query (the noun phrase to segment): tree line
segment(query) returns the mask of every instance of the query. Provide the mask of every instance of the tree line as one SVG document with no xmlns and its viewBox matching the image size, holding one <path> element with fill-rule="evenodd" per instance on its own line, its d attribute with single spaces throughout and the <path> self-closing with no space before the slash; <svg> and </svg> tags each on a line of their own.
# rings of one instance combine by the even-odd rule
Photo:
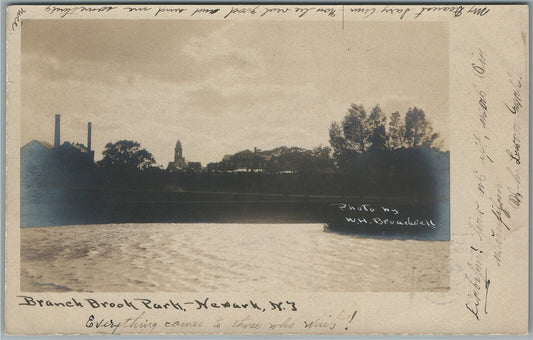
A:
<svg viewBox="0 0 533 340">
<path fill-rule="evenodd" d="M 333 150 L 333 157 L 337 164 L 341 166 L 350 160 L 367 153 L 377 153 L 385 151 L 391 151 L 404 148 L 411 149 L 429 148 L 439 151 L 440 147 L 439 134 L 433 132 L 433 128 L 428 120 L 424 111 L 416 107 L 410 108 L 403 118 L 398 111 L 391 113 L 387 125 L 387 118 L 378 104 L 368 113 L 362 105 L 352 104 L 344 118 L 341 122 L 332 122 L 329 130 L 330 144 Z"/>
<path fill-rule="evenodd" d="M 377 104 L 369 112 L 361 105 L 351 104 L 341 122 L 332 122 L 329 128 L 329 140 L 330 146 L 320 146 L 313 149 L 281 146 L 272 150 L 272 160 L 267 170 L 272 172 L 287 171 L 293 171 L 299 173 L 307 173 L 334 172 L 338 170 L 349 170 L 359 160 L 368 160 L 370 155 L 381 154 L 398 150 L 406 150 L 429 149 L 440 151 L 441 144 L 438 133 L 434 132 L 430 122 L 422 109 L 416 107 L 410 108 L 403 116 L 397 111 L 387 116 Z M 156 163 L 152 154 L 135 141 L 121 140 L 115 143 L 106 144 L 103 154 L 103 159 L 97 163 L 99 167 L 112 168 L 134 169 L 142 172 Z"/>
</svg>

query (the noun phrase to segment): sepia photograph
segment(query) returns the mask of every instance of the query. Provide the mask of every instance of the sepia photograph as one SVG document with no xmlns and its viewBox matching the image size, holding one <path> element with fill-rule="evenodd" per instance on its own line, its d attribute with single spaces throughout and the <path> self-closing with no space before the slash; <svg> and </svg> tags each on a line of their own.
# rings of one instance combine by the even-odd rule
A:
<svg viewBox="0 0 533 340">
<path fill-rule="evenodd" d="M 341 28 L 336 22 L 165 20 L 25 20 L 21 33 L 21 239 L 21 290 L 29 292 L 117 292 L 274 291 L 445 291 L 449 289 L 450 215 L 448 121 L 448 26 L 442 23 L 352 22 Z"/>
<path fill-rule="evenodd" d="M 5 332 L 14 335 L 163 335 L 364 335 L 523 334 L 529 331 L 529 257 L 529 9 L 527 5 L 429 4 L 129 4 L 14 5 L 6 7 L 5 228 Z"/>
</svg>

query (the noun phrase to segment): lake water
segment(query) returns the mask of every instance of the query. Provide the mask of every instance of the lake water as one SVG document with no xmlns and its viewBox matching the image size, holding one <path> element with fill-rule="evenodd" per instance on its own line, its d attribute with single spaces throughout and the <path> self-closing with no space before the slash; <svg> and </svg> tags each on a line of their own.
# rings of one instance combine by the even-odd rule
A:
<svg viewBox="0 0 533 340">
<path fill-rule="evenodd" d="M 390 240 L 358 237 L 324 232 L 322 224 L 107 224 L 25 228 L 21 228 L 21 286 L 23 291 L 135 292 L 143 291 L 166 292 L 199 292 L 216 291 L 239 292 L 252 291 L 257 292 L 290 291 L 310 292 L 337 291 L 441 291 L 449 289 L 449 241 Z"/>
</svg>

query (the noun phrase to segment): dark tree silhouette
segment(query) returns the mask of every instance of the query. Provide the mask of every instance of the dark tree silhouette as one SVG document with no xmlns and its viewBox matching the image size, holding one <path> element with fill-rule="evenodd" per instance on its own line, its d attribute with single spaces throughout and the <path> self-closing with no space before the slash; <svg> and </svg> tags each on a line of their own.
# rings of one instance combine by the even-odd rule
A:
<svg viewBox="0 0 533 340">
<path fill-rule="evenodd" d="M 371 143 L 371 147 L 370 145 L 369 151 L 374 152 L 387 150 L 387 142 L 389 138 L 386 133 L 385 126 L 383 125 L 379 125 L 374 131 L 372 135 L 373 136 L 370 136 L 369 140 Z"/>
<path fill-rule="evenodd" d="M 377 104 L 368 115 L 363 106 L 352 104 L 344 118 L 340 123 L 332 122 L 329 130 L 330 144 L 333 150 L 333 158 L 339 170 L 351 172 L 358 168 L 359 164 L 364 159 L 368 159 L 367 154 L 379 154 L 385 151 L 392 151 L 403 148 L 410 149 L 418 149 L 425 148 L 439 151 L 440 145 L 438 139 L 439 135 L 433 132 L 432 126 L 426 118 L 425 112 L 416 107 L 409 109 L 403 120 L 399 112 L 394 112 L 390 115 L 390 119 L 387 130 L 387 117 Z"/>
<path fill-rule="evenodd" d="M 368 127 L 371 132 L 372 136 L 375 130 L 382 126 L 385 126 L 386 120 L 387 119 L 385 115 L 382 111 L 378 104 L 372 110 L 368 118 Z"/>
<path fill-rule="evenodd" d="M 311 150 L 298 147 L 290 147 L 283 146 L 273 149 L 273 171 L 294 171 L 301 174 L 305 173 L 309 174 L 314 173 L 321 173 L 331 171 L 335 168 L 333 160 L 331 157 L 331 148 L 319 146 Z"/>
<path fill-rule="evenodd" d="M 430 123 L 426 118 L 424 111 L 415 107 L 414 108 L 410 108 L 405 117 L 405 137 L 406 143 L 409 147 L 414 148 L 426 147 L 438 149 L 436 142 L 438 137 L 438 133 L 434 133 Z"/>
<path fill-rule="evenodd" d="M 387 149 L 387 142 L 388 138 L 385 127 L 386 121 L 386 117 L 379 106 L 380 105 L 376 105 L 372 110 L 369 116 L 368 121 L 370 135 L 368 139 L 371 145 L 369 150 L 374 151 L 381 151 Z"/>
<path fill-rule="evenodd" d="M 144 149 L 137 141 L 121 140 L 115 143 L 107 143 L 103 152 L 104 158 L 98 162 L 99 166 L 107 168 L 118 168 L 135 170 L 139 171 L 143 171 L 155 163 L 155 160 L 151 153 Z"/>
<path fill-rule="evenodd" d="M 346 151 L 346 141 L 344 135 L 340 126 L 337 122 L 332 122 L 329 130 L 330 144 L 333 149 L 333 157 L 337 160 L 342 159 Z"/>
<path fill-rule="evenodd" d="M 388 148 L 392 150 L 407 146 L 405 145 L 405 125 L 401 118 L 400 113 L 397 111 L 391 114 L 389 125 Z"/>
<path fill-rule="evenodd" d="M 341 160 L 349 154 L 353 155 L 365 153 L 371 148 L 374 150 L 386 150 L 388 136 L 387 138 L 385 127 L 386 117 L 379 106 L 375 106 L 368 115 L 363 106 L 352 104 L 340 125 L 334 121 L 331 125 L 329 133 L 330 137 L 330 143 L 334 152 L 334 156 L 337 161 Z"/>
<path fill-rule="evenodd" d="M 362 153 L 366 151 L 369 146 L 368 138 L 370 137 L 370 126 L 368 116 L 363 106 L 352 104 L 342 123 L 342 130 L 346 143 L 346 148 Z"/>
</svg>

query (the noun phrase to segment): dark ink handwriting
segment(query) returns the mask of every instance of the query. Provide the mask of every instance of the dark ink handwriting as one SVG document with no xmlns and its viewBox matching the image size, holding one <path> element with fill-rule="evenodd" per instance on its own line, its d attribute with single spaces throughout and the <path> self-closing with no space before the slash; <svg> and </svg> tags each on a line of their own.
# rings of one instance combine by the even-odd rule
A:
<svg viewBox="0 0 533 340">
<path fill-rule="evenodd" d="M 218 9 L 200 8 L 198 8 L 190 15 L 193 16 L 197 14 L 205 14 L 212 15 L 218 13 L 220 9 L 216 8 Z"/>
<path fill-rule="evenodd" d="M 121 322 L 115 322 L 111 319 L 107 320 L 106 319 L 102 319 L 99 321 L 94 321 L 95 317 L 94 315 L 90 315 L 85 325 L 86 328 L 93 328 L 93 327 L 98 329 L 101 328 L 108 328 L 112 329 L 112 330 L 111 334 L 115 334 L 116 330 L 121 326 Z"/>
<path fill-rule="evenodd" d="M 22 24 L 22 20 L 21 22 L 22 16 L 25 12 L 26 14 L 26 10 L 22 8 L 21 8 L 19 9 L 18 9 L 15 17 L 11 25 L 12 30 L 15 31 L 15 29 L 20 25 L 18 24 Z"/>
<path fill-rule="evenodd" d="M 517 80 L 513 80 L 513 79 L 510 74 L 509 76 L 509 81 L 513 87 L 513 97 L 511 107 L 506 101 L 505 105 L 506 107 L 509 111 L 510 112 L 515 115 L 519 113 L 522 107 L 522 100 L 520 90 L 521 92 L 522 84 L 522 77 Z"/>
<path fill-rule="evenodd" d="M 93 7 L 81 6 L 63 6 L 61 7 L 49 5 L 44 10 L 50 14 L 59 14 L 61 18 L 63 18 L 69 15 L 74 15 L 78 12 L 85 13 L 108 13 L 118 8 L 117 6 L 97 6 Z"/>
<path fill-rule="evenodd" d="M 465 277 L 471 285 L 471 293 L 467 294 L 470 300 L 465 303 L 466 308 L 474 315 L 477 320 L 479 320 L 479 306 L 481 302 L 480 292 L 481 288 L 482 272 L 483 268 L 482 259 L 483 253 L 478 249 L 471 247 L 473 253 L 474 259 L 473 263 L 468 261 L 467 265 L 470 270 L 471 276 L 467 273 L 465 273 Z"/>
<path fill-rule="evenodd" d="M 511 191 L 509 190 L 508 200 L 510 204 L 514 209 L 518 209 L 520 206 L 523 195 L 518 192 Z"/>
<path fill-rule="evenodd" d="M 289 8 L 279 8 L 275 7 L 269 8 L 268 7 L 263 9 L 265 10 L 260 16 L 262 17 L 268 14 L 285 14 L 291 11 L 291 9 Z"/>
<path fill-rule="evenodd" d="M 388 4 L 386 7 L 381 10 L 381 13 L 389 14 L 393 15 L 396 14 L 400 15 L 400 20 L 402 20 L 405 16 L 410 10 L 411 9 L 407 7 L 399 8 L 390 8 Z"/>
<path fill-rule="evenodd" d="M 506 149 L 506 152 L 510 159 L 516 163 L 517 165 L 520 164 L 520 143 L 519 130 L 518 126 L 515 122 L 513 127 L 514 131 L 513 136 L 513 150 Z"/>
<path fill-rule="evenodd" d="M 488 111 L 487 103 L 486 94 L 483 90 L 478 90 L 479 100 L 478 99 L 479 109 L 478 107 L 479 112 L 478 116 L 483 128 L 487 128 L 486 127 L 488 115 L 487 111 Z"/>
<path fill-rule="evenodd" d="M 299 16 L 300 18 L 306 15 L 308 12 L 317 9 L 314 7 L 308 7 L 310 8 L 302 7 L 296 7 L 295 9 L 295 13 L 300 13 Z"/>
<path fill-rule="evenodd" d="M 478 170 L 474 170 L 475 177 L 477 178 L 477 189 L 479 193 L 483 196 L 485 195 L 485 186 L 486 176 L 482 174 L 480 174 Z M 479 208 L 479 203 L 478 206 Z"/>
<path fill-rule="evenodd" d="M 187 301 L 179 301 L 172 299 L 161 300 L 157 301 L 152 299 L 145 298 L 125 299 L 110 301 L 100 300 L 93 298 L 88 298 L 81 300 L 73 298 L 61 300 L 40 299 L 27 295 L 18 295 L 17 297 L 21 298 L 19 305 L 23 306 L 44 308 L 45 307 L 73 307 L 99 309 L 107 309 L 160 310 L 176 310 L 184 312 L 188 311 L 187 306 L 192 306 L 191 310 L 204 310 L 213 309 L 224 310 L 222 309 L 234 310 L 238 309 L 263 312 L 267 311 L 266 306 L 272 306 L 269 310 L 293 312 L 298 311 L 297 302 L 288 300 L 276 301 L 267 301 L 264 303 L 257 302 L 251 299 L 245 302 L 229 301 L 230 300 L 214 301 L 208 297 L 201 299 L 195 299 Z"/>
<path fill-rule="evenodd" d="M 494 162 L 491 156 L 490 157 L 487 151 L 489 138 L 489 137 L 485 135 L 485 136 L 481 137 L 476 133 L 474 133 L 474 136 L 475 140 L 474 144 L 478 146 L 478 150 L 480 154 L 480 159 L 484 161 L 487 160 L 491 163 L 495 163 Z"/>
<path fill-rule="evenodd" d="M 375 13 L 376 9 L 377 8 L 351 8 L 350 11 L 351 13 L 355 13 L 359 14 L 360 12 L 363 16 L 363 18 L 367 18 Z"/>
<path fill-rule="evenodd" d="M 124 7 L 123 9 L 128 11 L 129 12 L 146 12 L 151 10 L 153 8 L 149 7 Z"/>
<path fill-rule="evenodd" d="M 502 185 L 498 184 L 497 189 L 496 201 L 491 197 L 490 199 L 492 203 L 492 207 L 491 211 L 498 221 L 500 223 L 503 225 L 510 231 L 512 229 L 505 223 L 504 218 L 510 219 L 510 214 L 508 210 L 504 207 L 503 202 L 501 190 L 501 186 Z"/>
<path fill-rule="evenodd" d="M 177 13 L 179 14 L 184 12 L 188 10 L 184 8 L 158 8 L 158 9 L 154 16 L 158 16 L 159 14 L 168 13 Z"/>
<path fill-rule="evenodd" d="M 476 5 L 472 5 L 470 9 L 469 9 L 467 13 L 474 15 L 480 16 L 484 16 L 489 13 L 490 9 L 486 7 L 480 8 L 481 7 L 476 7 Z"/>
<path fill-rule="evenodd" d="M 144 298 L 140 298 L 142 299 L 135 299 L 136 301 L 140 301 L 145 308 L 150 310 L 151 309 L 174 309 L 184 311 L 186 311 L 180 304 L 179 302 L 175 302 L 169 298 L 168 302 L 162 303 L 153 302 L 152 300 Z"/>
<path fill-rule="evenodd" d="M 489 288 L 491 282 L 488 278 L 487 269 L 485 269 L 485 297 L 484 310 L 485 314 L 488 314 L 487 309 L 488 294 Z"/>
<path fill-rule="evenodd" d="M 248 14 L 255 15 L 257 10 L 261 7 L 259 6 L 255 6 L 257 7 L 232 7 L 229 11 L 224 17 L 225 18 L 227 18 L 232 15 L 237 14 Z"/>
<path fill-rule="evenodd" d="M 481 49 L 480 48 L 477 52 L 477 56 L 476 61 L 472 63 L 472 68 L 474 72 L 475 75 L 480 78 L 485 78 L 486 74 L 486 65 L 487 61 L 486 60 L 487 56 L 485 52 Z"/>
<path fill-rule="evenodd" d="M 297 309 L 295 303 L 293 302 L 286 301 L 285 303 L 280 301 L 278 302 L 269 301 L 269 302 L 271 306 L 271 310 L 283 311 L 287 308 L 290 308 L 291 311 L 297 311 Z"/>
<path fill-rule="evenodd" d="M 429 7 L 423 6 L 417 14 L 415 15 L 415 19 L 416 19 L 420 16 L 425 13 L 431 13 L 438 12 L 436 13 L 447 12 L 453 14 L 454 18 L 461 16 L 462 12 L 465 8 L 462 6 L 431 6 Z"/>
<path fill-rule="evenodd" d="M 336 8 L 317 8 L 316 11 L 316 13 L 324 13 L 331 17 L 335 17 L 336 10 L 334 9 Z"/>
<path fill-rule="evenodd" d="M 39 299 L 35 299 L 30 296 L 18 295 L 16 296 L 21 298 L 25 301 L 18 305 L 28 306 L 51 307 L 85 307 L 82 303 L 74 298 L 64 301 L 59 302 L 48 300 Z"/>
</svg>

